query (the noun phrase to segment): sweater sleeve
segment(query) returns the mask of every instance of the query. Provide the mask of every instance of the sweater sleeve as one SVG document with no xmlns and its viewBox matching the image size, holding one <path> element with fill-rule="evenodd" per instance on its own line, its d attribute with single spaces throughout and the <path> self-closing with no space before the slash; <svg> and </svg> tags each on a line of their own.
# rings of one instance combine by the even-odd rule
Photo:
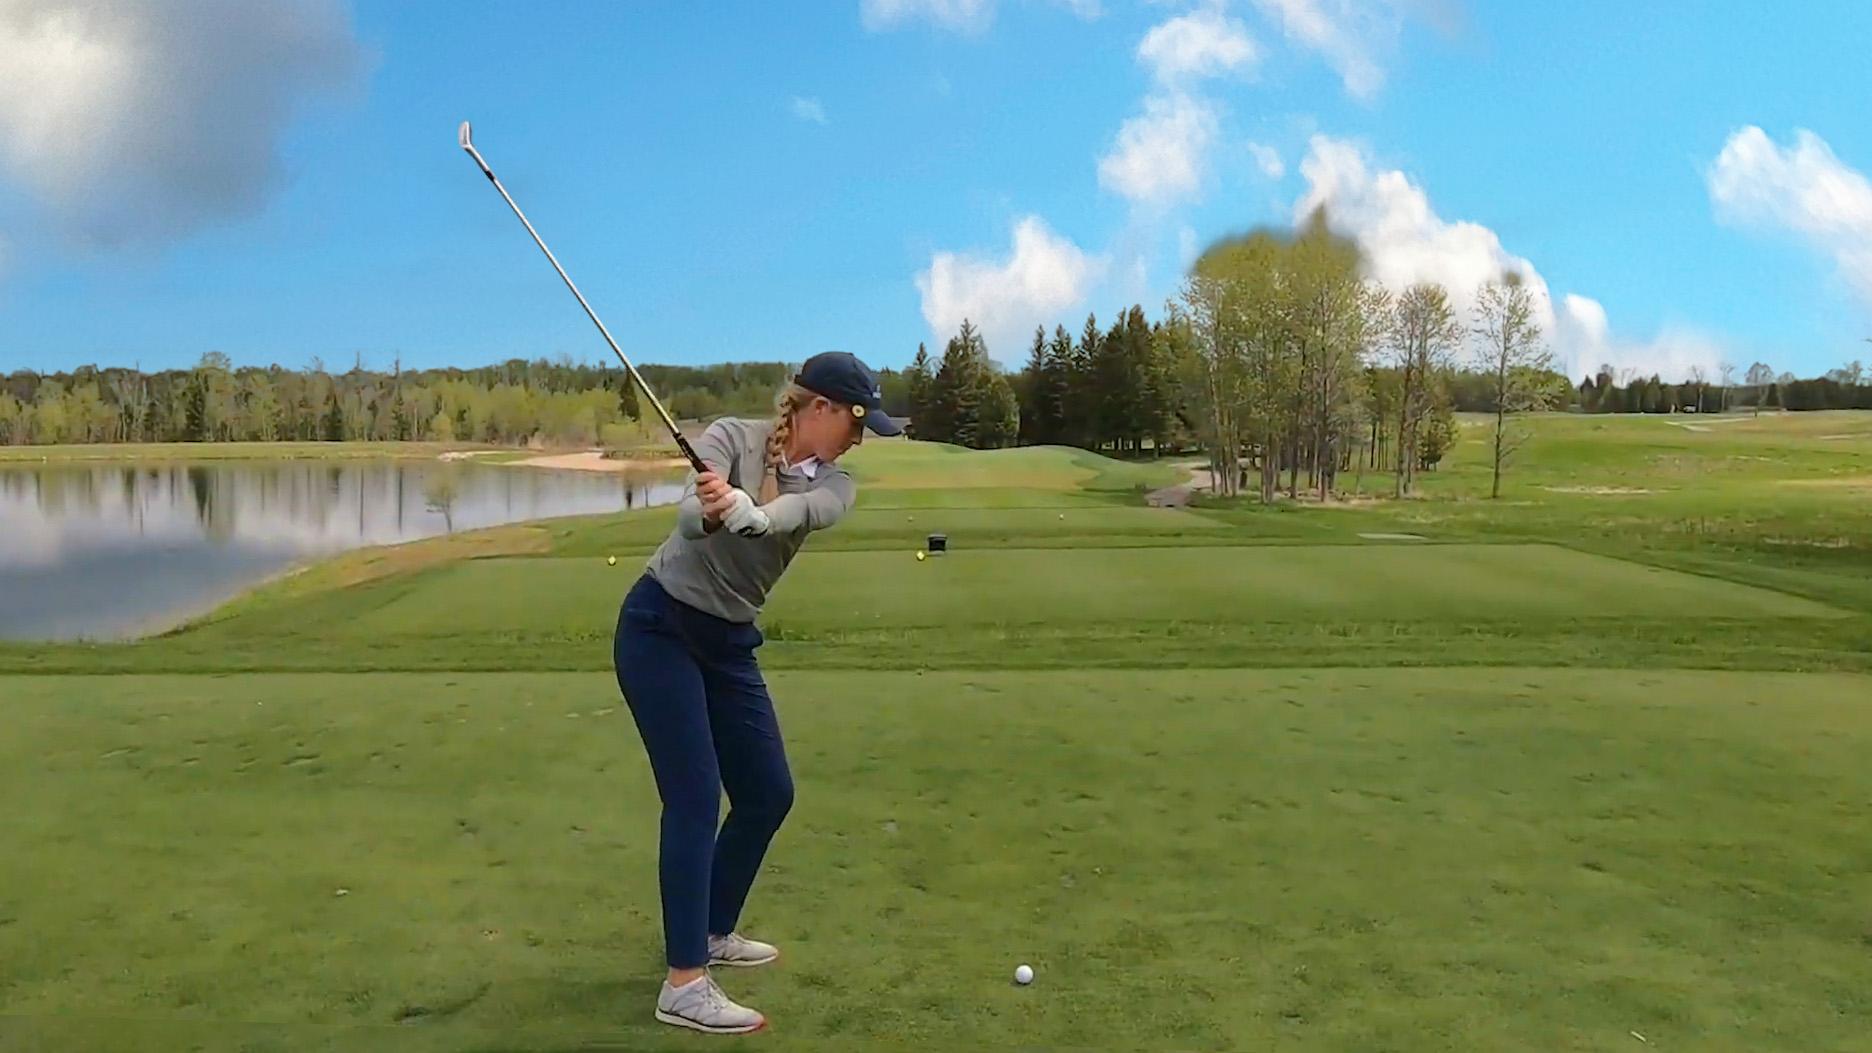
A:
<svg viewBox="0 0 1872 1053">
<path fill-rule="evenodd" d="M 733 477 L 735 466 L 735 445 L 723 418 L 711 423 L 692 445 L 699 458 L 725 480 Z M 684 537 L 693 540 L 700 539 L 708 535 L 696 489 L 696 473 L 692 470 L 689 474 L 683 493 L 677 505 L 679 533 Z"/>
<path fill-rule="evenodd" d="M 764 507 L 774 531 L 789 533 L 801 529 L 822 530 L 838 522 L 853 506 L 855 499 L 855 487 L 848 473 L 836 470 L 818 486 L 808 491 L 781 495 Z"/>
</svg>

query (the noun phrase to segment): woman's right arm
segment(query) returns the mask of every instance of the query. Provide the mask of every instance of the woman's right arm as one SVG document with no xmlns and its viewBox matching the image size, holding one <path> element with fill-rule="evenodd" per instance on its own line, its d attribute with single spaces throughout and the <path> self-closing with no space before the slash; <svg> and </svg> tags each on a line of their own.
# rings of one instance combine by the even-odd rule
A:
<svg viewBox="0 0 1872 1053">
<path fill-rule="evenodd" d="M 720 528 L 722 514 L 728 510 L 733 491 L 725 479 L 732 471 L 734 455 L 730 439 L 721 422 L 712 423 L 692 444 L 699 458 L 714 471 L 700 474 L 691 473 L 678 504 L 678 528 L 682 536 L 691 540 L 703 538 Z"/>
</svg>

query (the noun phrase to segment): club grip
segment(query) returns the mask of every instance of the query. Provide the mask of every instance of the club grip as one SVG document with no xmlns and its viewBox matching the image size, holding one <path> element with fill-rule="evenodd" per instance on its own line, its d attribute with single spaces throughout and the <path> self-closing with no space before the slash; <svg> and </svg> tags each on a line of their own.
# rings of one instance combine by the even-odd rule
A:
<svg viewBox="0 0 1872 1053">
<path fill-rule="evenodd" d="M 678 431 L 673 434 L 676 441 L 686 458 L 698 475 L 710 470 L 691 446 L 686 438 Z"/>
</svg>

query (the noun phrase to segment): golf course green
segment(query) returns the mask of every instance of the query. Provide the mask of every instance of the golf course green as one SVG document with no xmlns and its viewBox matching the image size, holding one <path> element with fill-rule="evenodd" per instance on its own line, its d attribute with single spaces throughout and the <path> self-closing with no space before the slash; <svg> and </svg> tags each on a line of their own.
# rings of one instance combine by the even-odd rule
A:
<svg viewBox="0 0 1872 1053">
<path fill-rule="evenodd" d="M 721 970 L 723 987 L 774 1022 L 748 1040 L 673 1033 L 648 1012 L 661 976 L 655 786 L 609 667 L 617 605 L 673 519 L 670 508 L 512 526 L 350 554 L 275 581 L 176 632 L 130 644 L 0 644 L 0 1049 L 500 1050 L 685 1049 L 740 1041 L 762 1049 L 1832 1050 L 1867 1047 L 1872 1004 L 1872 413 L 1706 417 L 1540 416 L 1492 502 L 1482 428 L 1472 425 L 1417 499 L 1388 501 L 1386 478 L 1358 480 L 1367 497 L 1328 505 L 1203 497 L 1187 508 L 1147 508 L 1145 492 L 1188 481 L 1188 467 L 1047 447 L 985 452 L 879 440 L 852 453 L 860 509 L 809 544 L 763 618 L 763 649 L 799 799 L 754 890 L 744 928 L 784 952 L 764 970 Z M 915 559 L 931 532 L 949 536 L 948 553 Z"/>
</svg>

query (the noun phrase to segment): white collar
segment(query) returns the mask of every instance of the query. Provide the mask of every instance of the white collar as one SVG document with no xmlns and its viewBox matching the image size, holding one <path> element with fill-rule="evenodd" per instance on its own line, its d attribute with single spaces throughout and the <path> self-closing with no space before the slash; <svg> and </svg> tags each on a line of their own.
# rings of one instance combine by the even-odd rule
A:
<svg viewBox="0 0 1872 1053">
<path fill-rule="evenodd" d="M 799 471 L 810 479 L 815 478 L 820 463 L 816 457 L 810 455 L 796 464 L 788 465 L 788 470 Z"/>
</svg>

